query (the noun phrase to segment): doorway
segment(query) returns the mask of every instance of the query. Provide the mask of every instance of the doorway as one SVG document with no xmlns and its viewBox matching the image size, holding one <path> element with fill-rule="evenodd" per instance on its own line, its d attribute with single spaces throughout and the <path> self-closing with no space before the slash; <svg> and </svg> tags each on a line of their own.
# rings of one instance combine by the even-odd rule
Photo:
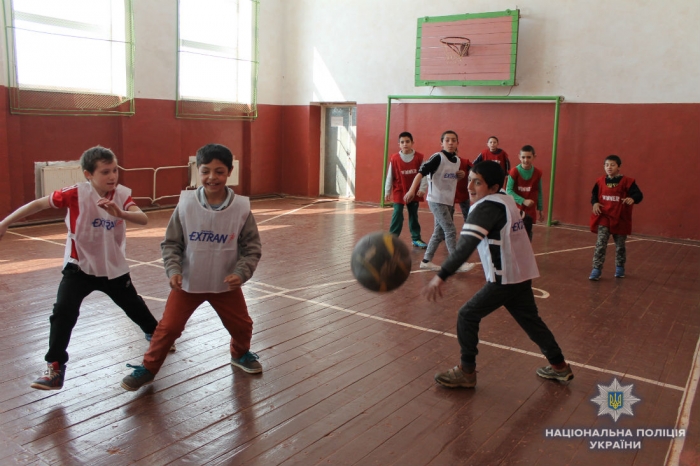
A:
<svg viewBox="0 0 700 466">
<path fill-rule="evenodd" d="M 322 195 L 341 198 L 355 198 L 356 137 L 356 105 L 323 105 L 322 140 L 321 183 L 320 190 Z"/>
</svg>

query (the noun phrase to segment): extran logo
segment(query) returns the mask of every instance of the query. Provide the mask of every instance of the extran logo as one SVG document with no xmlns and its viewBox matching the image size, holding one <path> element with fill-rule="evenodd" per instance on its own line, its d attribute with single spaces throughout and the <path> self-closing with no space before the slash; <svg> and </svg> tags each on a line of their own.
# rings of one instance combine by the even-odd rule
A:
<svg viewBox="0 0 700 466">
<path fill-rule="evenodd" d="M 117 221 L 110 220 L 99 217 L 93 220 L 92 225 L 93 227 L 98 228 L 102 227 L 109 231 L 117 226 L 121 225 L 124 221 L 121 219 Z"/>
<path fill-rule="evenodd" d="M 189 234 L 189 241 L 201 242 L 220 243 L 222 244 L 226 242 L 235 238 L 235 234 L 216 234 L 212 231 L 208 230 L 198 231 L 200 232 L 195 231 Z"/>
<path fill-rule="evenodd" d="M 599 405 L 598 415 L 601 416 L 607 414 L 611 415 L 615 423 L 621 414 L 627 414 L 633 417 L 632 405 L 642 400 L 632 395 L 633 384 L 625 386 L 620 385 L 616 377 L 610 386 L 598 385 L 599 395 L 591 400 Z"/>
<path fill-rule="evenodd" d="M 455 173 L 445 173 L 443 176 L 444 179 L 457 179 L 457 174 Z"/>
</svg>

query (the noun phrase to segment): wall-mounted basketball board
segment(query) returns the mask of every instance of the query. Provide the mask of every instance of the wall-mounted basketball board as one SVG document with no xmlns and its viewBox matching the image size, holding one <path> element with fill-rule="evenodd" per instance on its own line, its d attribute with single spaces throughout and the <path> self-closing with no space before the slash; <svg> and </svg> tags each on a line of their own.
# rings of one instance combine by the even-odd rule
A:
<svg viewBox="0 0 700 466">
<path fill-rule="evenodd" d="M 416 86 L 465 86 L 469 85 L 510 86 L 515 84 L 515 79 L 519 15 L 519 9 L 496 12 L 418 18 L 416 57 Z"/>
</svg>

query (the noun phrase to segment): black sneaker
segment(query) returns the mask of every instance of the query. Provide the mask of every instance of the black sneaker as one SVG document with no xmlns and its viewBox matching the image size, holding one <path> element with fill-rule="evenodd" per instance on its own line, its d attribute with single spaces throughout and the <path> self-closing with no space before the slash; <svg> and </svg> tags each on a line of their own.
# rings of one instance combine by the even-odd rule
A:
<svg viewBox="0 0 700 466">
<path fill-rule="evenodd" d="M 155 375 L 149 371 L 142 365 L 136 365 L 126 364 L 127 367 L 134 369 L 134 371 L 129 375 L 123 378 L 121 385 L 125 390 L 134 391 L 145 385 L 152 383 L 154 379 Z"/>
<path fill-rule="evenodd" d="M 237 359 L 231 358 L 231 364 L 249 373 L 261 373 L 263 369 L 261 364 L 258 361 L 259 357 L 256 353 L 249 351 L 241 357 Z"/>
<path fill-rule="evenodd" d="M 65 375 L 66 365 L 61 365 L 57 362 L 47 363 L 47 368 L 44 372 L 44 375 L 35 380 L 29 387 L 42 390 L 60 390 L 63 386 L 64 379 Z"/>
<path fill-rule="evenodd" d="M 551 379 L 557 380 L 562 382 L 566 382 L 574 378 L 574 375 L 569 364 L 568 363 L 564 370 L 560 371 L 556 370 L 550 365 L 536 369 L 536 374 L 542 378 Z"/>
</svg>

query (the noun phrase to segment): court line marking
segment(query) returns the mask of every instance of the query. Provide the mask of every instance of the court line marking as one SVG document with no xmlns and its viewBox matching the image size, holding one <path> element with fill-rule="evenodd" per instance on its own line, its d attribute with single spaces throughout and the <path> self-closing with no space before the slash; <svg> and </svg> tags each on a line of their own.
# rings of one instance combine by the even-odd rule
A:
<svg viewBox="0 0 700 466">
<path fill-rule="evenodd" d="M 279 292 L 270 294 L 284 297 L 302 302 L 324 306 L 328 308 L 344 312 L 353 315 L 414 329 L 425 332 L 457 338 L 457 335 L 448 332 L 444 332 L 374 315 L 348 309 L 321 301 L 297 297 Z M 631 374 L 607 369 L 582 363 L 568 361 L 572 366 L 584 368 L 594 371 L 618 376 L 639 381 L 658 386 L 685 392 L 686 388 L 661 382 Z M 480 340 L 479 343 L 484 345 L 515 352 L 535 357 L 542 358 L 542 354 L 529 351 L 505 345 Z M 257 288 L 254 285 L 262 285 L 258 283 L 248 285 L 251 290 L 266 292 L 266 290 Z M 300 289 L 306 289 L 323 285 L 314 285 Z M 274 286 L 276 288 L 283 290 L 283 288 Z M 261 284 L 264 286 L 274 287 L 273 286 Z M 251 299 L 263 299 L 263 297 Z M 287 291 L 290 292 L 298 289 Z"/>
<path fill-rule="evenodd" d="M 687 432 L 689 426 L 692 407 L 700 382 L 700 339 L 698 339 L 694 356 L 694 364 L 691 370 L 679 408 L 676 424 L 676 429 L 683 429 Z M 669 446 L 666 457 L 665 465 L 678 465 L 680 461 L 680 456 L 683 450 L 686 437 L 674 437 Z"/>
<path fill-rule="evenodd" d="M 259 225 L 276 219 L 296 212 L 319 203 L 337 202 L 333 200 L 328 200 L 322 199 L 324 200 L 317 200 L 310 203 L 299 208 L 288 211 L 273 217 L 262 220 L 256 223 Z"/>
</svg>

